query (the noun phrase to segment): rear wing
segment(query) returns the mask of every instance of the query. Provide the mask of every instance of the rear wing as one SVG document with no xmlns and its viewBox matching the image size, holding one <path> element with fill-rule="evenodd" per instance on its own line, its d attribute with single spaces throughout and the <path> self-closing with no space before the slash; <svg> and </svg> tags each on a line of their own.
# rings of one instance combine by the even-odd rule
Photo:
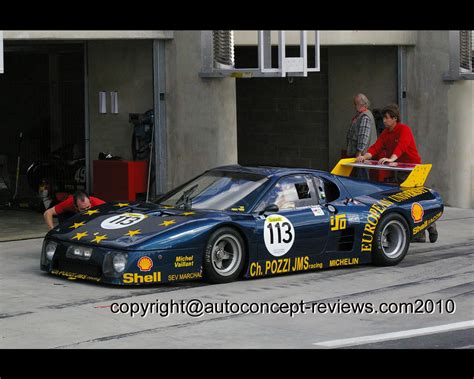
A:
<svg viewBox="0 0 474 379">
<path fill-rule="evenodd" d="M 356 158 L 346 158 L 339 161 L 331 172 L 333 175 L 350 176 L 354 166 L 355 167 L 370 169 L 386 170 L 410 172 L 410 173 L 404 182 L 400 184 L 400 187 L 423 187 L 428 176 L 432 166 L 432 164 L 412 164 L 395 162 L 386 164 L 378 164 L 378 161 L 372 160 L 366 160 L 364 163 L 356 162 Z"/>
</svg>

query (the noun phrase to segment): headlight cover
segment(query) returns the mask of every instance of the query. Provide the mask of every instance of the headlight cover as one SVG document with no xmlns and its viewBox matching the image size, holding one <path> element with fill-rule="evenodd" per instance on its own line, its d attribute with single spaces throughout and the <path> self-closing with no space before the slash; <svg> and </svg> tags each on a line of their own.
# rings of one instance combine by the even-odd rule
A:
<svg viewBox="0 0 474 379">
<path fill-rule="evenodd" d="M 52 241 L 48 241 L 45 246 L 45 256 L 47 261 L 51 262 L 53 258 L 57 247 L 57 243 Z"/>
<path fill-rule="evenodd" d="M 127 261 L 127 255 L 123 253 L 118 253 L 114 255 L 113 260 L 113 264 L 114 270 L 118 273 L 122 273 L 125 269 Z"/>
<path fill-rule="evenodd" d="M 44 239 L 41 254 L 41 265 L 49 265 L 51 262 L 53 258 L 57 248 L 57 243 L 46 239 Z"/>
<path fill-rule="evenodd" d="M 108 276 L 115 277 L 120 277 L 124 271 L 126 267 L 128 260 L 128 254 L 123 252 L 113 251 L 109 251 L 104 258 L 103 265 L 103 273 Z"/>
<path fill-rule="evenodd" d="M 89 260 L 92 255 L 92 254 L 93 249 L 92 248 L 75 245 L 70 245 L 72 246 L 69 246 L 66 252 L 66 257 L 70 258 L 74 258 L 84 260 Z"/>
</svg>

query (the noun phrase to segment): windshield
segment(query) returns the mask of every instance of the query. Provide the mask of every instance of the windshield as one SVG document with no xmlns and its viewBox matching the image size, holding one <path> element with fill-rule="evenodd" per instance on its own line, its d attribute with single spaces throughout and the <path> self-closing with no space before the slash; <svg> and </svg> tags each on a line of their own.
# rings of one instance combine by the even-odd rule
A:
<svg viewBox="0 0 474 379">
<path fill-rule="evenodd" d="M 245 212 L 254 202 L 264 188 L 263 184 L 268 180 L 265 176 L 256 174 L 248 173 L 225 171 L 209 171 L 188 183 L 184 186 L 167 194 L 160 198 L 158 204 L 162 206 L 180 207 L 194 209 L 231 210 Z"/>
</svg>

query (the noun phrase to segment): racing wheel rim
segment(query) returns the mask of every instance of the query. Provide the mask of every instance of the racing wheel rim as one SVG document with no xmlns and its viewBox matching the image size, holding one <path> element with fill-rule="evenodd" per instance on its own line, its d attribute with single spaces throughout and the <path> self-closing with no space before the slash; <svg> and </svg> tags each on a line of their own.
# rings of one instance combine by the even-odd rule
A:
<svg viewBox="0 0 474 379">
<path fill-rule="evenodd" d="M 382 243 L 381 243 L 383 252 L 386 256 L 392 259 L 398 258 L 403 252 L 405 248 L 407 241 L 406 236 L 405 229 L 403 225 L 400 221 L 396 220 L 392 220 L 386 224 L 382 232 Z"/>
<path fill-rule="evenodd" d="M 224 234 L 217 239 L 213 246 L 211 254 L 211 262 L 214 269 L 220 276 L 231 276 L 238 268 L 242 258 L 242 248 L 237 238 L 230 234 Z"/>
</svg>

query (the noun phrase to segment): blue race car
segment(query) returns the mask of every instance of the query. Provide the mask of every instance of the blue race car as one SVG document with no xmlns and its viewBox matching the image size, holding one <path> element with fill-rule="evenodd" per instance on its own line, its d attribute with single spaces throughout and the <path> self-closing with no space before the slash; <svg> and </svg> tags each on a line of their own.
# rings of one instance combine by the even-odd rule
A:
<svg viewBox="0 0 474 379">
<path fill-rule="evenodd" d="M 407 254 L 412 237 L 436 221 L 443 213 L 443 203 L 439 194 L 423 185 L 432 165 L 414 165 L 408 168 L 373 165 L 367 168 L 377 168 L 407 171 L 408 177 L 401 185 L 377 183 L 349 177 L 354 166 L 358 166 L 352 158 L 340 161 L 331 173 L 310 169 L 228 166 L 212 169 L 160 197 L 155 203 L 123 202 L 107 203 L 77 215 L 53 229 L 45 236 L 41 257 L 41 270 L 73 279 L 78 278 L 119 285 L 133 285 L 172 282 L 204 278 L 213 283 L 231 282 L 240 277 L 250 278 L 360 264 L 397 265 Z"/>
</svg>

